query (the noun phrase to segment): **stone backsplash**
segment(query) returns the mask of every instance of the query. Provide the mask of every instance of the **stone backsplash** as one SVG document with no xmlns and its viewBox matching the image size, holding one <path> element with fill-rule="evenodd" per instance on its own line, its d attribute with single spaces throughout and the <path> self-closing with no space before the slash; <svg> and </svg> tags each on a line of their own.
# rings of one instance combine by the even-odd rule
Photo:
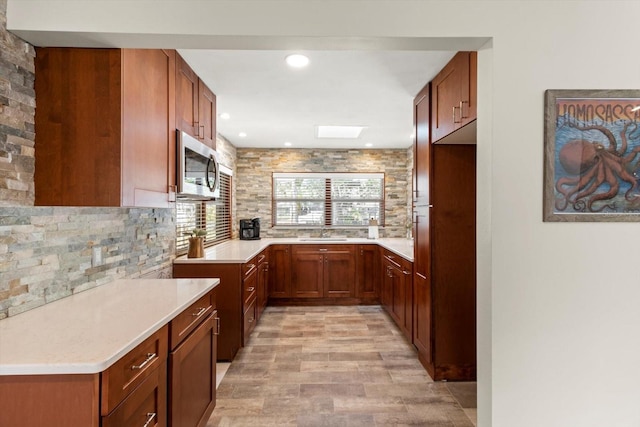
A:
<svg viewBox="0 0 640 427">
<path fill-rule="evenodd" d="M 34 185 L 33 180 L 34 172 L 35 108 L 36 104 L 34 87 L 35 73 L 34 59 L 35 51 L 32 46 L 6 30 L 6 16 L 7 0 L 0 0 L 0 206 L 31 206 L 34 201 Z"/>
<path fill-rule="evenodd" d="M 12 208 L 0 208 L 0 319 L 19 313 L 87 289 L 107 283 L 120 278 L 134 278 L 154 272 L 169 270 L 175 253 L 175 222 L 173 209 L 40 207 L 16 207 Z"/>
<path fill-rule="evenodd" d="M 318 233 L 318 228 L 312 229 L 282 227 L 272 228 L 272 172 L 385 172 L 385 226 L 380 229 L 380 237 L 405 237 L 407 233 L 406 223 L 410 217 L 407 203 L 411 188 L 411 160 L 406 149 L 367 150 L 273 149 L 237 148 L 236 170 L 236 212 L 235 219 L 261 217 L 261 235 L 268 237 L 287 237 Z M 354 237 L 367 237 L 367 228 L 338 228 L 332 233 Z"/>
</svg>

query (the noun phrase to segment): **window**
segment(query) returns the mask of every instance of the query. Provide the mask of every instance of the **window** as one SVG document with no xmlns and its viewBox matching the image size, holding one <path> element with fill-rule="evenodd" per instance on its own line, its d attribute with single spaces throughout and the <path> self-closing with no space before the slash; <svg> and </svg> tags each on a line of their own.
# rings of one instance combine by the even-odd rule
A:
<svg viewBox="0 0 640 427">
<path fill-rule="evenodd" d="M 384 222 L 384 173 L 363 174 L 356 173 L 273 173 L 273 221 L 275 226 L 367 226 L 370 218 L 376 218 L 381 226 Z"/>
<path fill-rule="evenodd" d="M 210 246 L 225 240 L 231 239 L 231 175 L 223 172 L 220 172 L 220 197 L 212 201 L 178 201 L 177 206 L 177 219 L 176 252 L 180 254 L 188 252 L 188 236 L 183 233 L 189 232 L 195 228 L 205 229 L 207 233 L 205 237 L 205 246 Z"/>
</svg>

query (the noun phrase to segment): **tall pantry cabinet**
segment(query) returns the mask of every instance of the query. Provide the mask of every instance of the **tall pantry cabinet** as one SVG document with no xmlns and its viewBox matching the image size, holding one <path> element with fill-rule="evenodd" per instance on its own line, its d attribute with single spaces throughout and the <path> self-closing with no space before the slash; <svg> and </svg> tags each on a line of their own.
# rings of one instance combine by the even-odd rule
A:
<svg viewBox="0 0 640 427">
<path fill-rule="evenodd" d="M 476 142 L 453 134 L 462 131 L 464 126 L 452 126 L 449 134 L 440 133 L 434 138 L 435 111 L 443 111 L 438 105 L 443 95 L 434 85 L 443 79 L 442 73 L 451 74 L 451 65 L 447 64 L 441 73 L 422 89 L 414 99 L 414 119 L 416 138 L 414 143 L 413 210 L 414 234 L 414 273 L 413 340 L 419 354 L 419 359 L 434 380 L 476 380 L 476 253 L 475 248 L 476 186 Z M 452 60 L 458 67 L 467 60 L 461 84 L 475 89 L 475 52 L 459 52 Z M 453 114 L 461 108 L 468 108 L 470 103 L 458 101 L 456 108 L 450 106 L 451 120 L 456 119 Z M 447 87 L 448 91 L 456 93 L 456 89 Z"/>
</svg>

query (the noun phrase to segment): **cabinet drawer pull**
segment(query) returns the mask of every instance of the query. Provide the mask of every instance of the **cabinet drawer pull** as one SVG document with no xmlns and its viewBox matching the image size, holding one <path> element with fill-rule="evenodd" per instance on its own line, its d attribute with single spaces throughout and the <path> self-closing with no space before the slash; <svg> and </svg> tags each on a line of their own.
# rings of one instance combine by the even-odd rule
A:
<svg viewBox="0 0 640 427">
<path fill-rule="evenodd" d="M 154 419 L 156 418 L 157 414 L 155 413 L 147 413 L 147 418 L 145 424 L 144 423 L 143 427 L 149 427 Z"/>
<path fill-rule="evenodd" d="M 249 293 L 254 291 L 255 289 L 255 287 L 250 287 L 248 288 L 247 289 L 247 290 Z"/>
<path fill-rule="evenodd" d="M 403 273 L 406 275 L 410 275 L 411 273 L 409 271 L 405 270 L 403 270 Z"/>
<path fill-rule="evenodd" d="M 248 264 L 247 267 L 248 268 L 245 274 L 245 276 L 247 276 L 255 269 L 256 265 L 252 263 L 253 264 Z"/>
<path fill-rule="evenodd" d="M 460 101 L 460 117 L 461 119 L 465 119 L 469 117 L 467 116 L 465 116 L 464 113 L 463 105 L 466 104 L 468 104 L 468 101 Z"/>
<path fill-rule="evenodd" d="M 207 311 L 208 307 L 203 307 L 198 310 L 198 312 L 192 314 L 193 317 L 198 317 L 202 315 L 203 313 Z"/>
<path fill-rule="evenodd" d="M 456 109 L 462 108 L 458 106 L 454 106 L 452 107 L 453 113 L 453 122 L 454 124 L 458 124 L 461 123 L 461 120 L 456 120 Z"/>
<path fill-rule="evenodd" d="M 319 251 L 321 252 L 325 252 L 329 250 L 325 248 L 324 248 L 320 248 Z"/>
<path fill-rule="evenodd" d="M 215 331 L 214 335 L 219 335 L 220 333 L 220 318 L 218 317 L 215 318 L 216 322 L 216 333 Z"/>
<path fill-rule="evenodd" d="M 146 355 L 146 359 L 139 365 L 133 365 L 131 366 L 131 370 L 137 370 L 142 369 L 150 362 L 155 358 L 157 357 L 157 353 L 147 353 Z"/>
</svg>

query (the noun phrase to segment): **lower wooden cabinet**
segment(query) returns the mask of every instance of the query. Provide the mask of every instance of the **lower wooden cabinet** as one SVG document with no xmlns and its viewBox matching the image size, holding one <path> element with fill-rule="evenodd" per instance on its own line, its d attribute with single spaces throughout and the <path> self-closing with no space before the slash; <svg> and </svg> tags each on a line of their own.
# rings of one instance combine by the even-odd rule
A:
<svg viewBox="0 0 640 427">
<path fill-rule="evenodd" d="M 57 374 L 0 376 L 0 401 L 3 405 L 0 411 L 0 426 L 41 427 L 204 427 L 215 406 L 216 388 L 216 345 L 220 324 L 216 309 L 216 288 L 198 300 L 102 372 L 93 374 Z"/>
<path fill-rule="evenodd" d="M 403 258 L 396 255 L 385 249 L 383 253 L 383 292 L 382 305 L 394 320 L 408 340 L 412 342 L 413 338 L 413 292 L 412 269 L 412 263 Z"/>
<path fill-rule="evenodd" d="M 377 301 L 380 297 L 380 250 L 378 245 L 367 244 L 356 246 L 356 263 L 357 269 L 356 290 L 356 297 L 360 299 Z"/>
<path fill-rule="evenodd" d="M 250 324 L 255 324 L 259 319 L 259 312 L 255 310 L 259 284 L 259 264 L 266 261 L 269 248 L 267 248 L 245 263 L 197 263 L 181 264 L 177 263 L 173 265 L 173 278 L 220 278 L 220 283 L 216 288 L 218 317 L 222 326 L 218 338 L 217 356 L 219 361 L 231 361 L 250 335 L 252 328 L 245 328 L 248 323 L 247 315 L 254 320 Z M 248 310 L 253 303 L 253 311 Z"/>
<path fill-rule="evenodd" d="M 356 270 L 355 245 L 338 245 L 296 245 L 292 247 L 292 298 L 355 298 Z"/>
<path fill-rule="evenodd" d="M 270 247 L 269 270 L 269 298 L 288 298 L 292 297 L 291 282 L 291 245 L 273 245 Z"/>
<path fill-rule="evenodd" d="M 215 406 L 216 400 L 216 348 L 218 328 L 217 311 L 214 311 L 185 339 L 169 354 L 169 376 L 170 380 L 169 407 L 169 427 L 198 427 L 205 426 Z"/>
</svg>

